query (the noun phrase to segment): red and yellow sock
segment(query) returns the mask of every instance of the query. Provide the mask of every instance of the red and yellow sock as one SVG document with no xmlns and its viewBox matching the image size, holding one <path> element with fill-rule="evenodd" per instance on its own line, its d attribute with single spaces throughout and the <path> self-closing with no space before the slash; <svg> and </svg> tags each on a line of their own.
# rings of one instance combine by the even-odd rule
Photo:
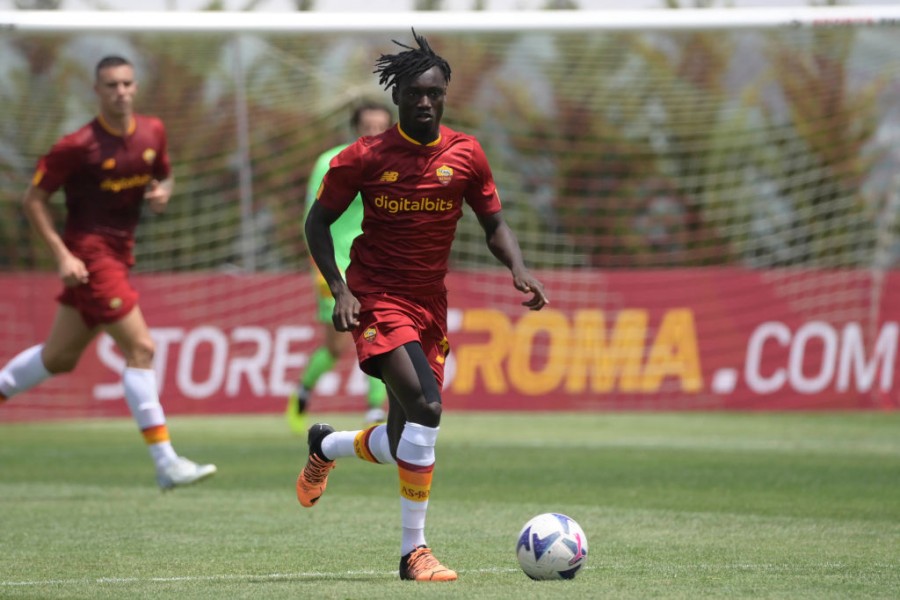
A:
<svg viewBox="0 0 900 600">
<path fill-rule="evenodd" d="M 395 460 L 391 453 L 390 442 L 388 438 L 386 425 L 376 425 L 355 433 L 353 440 L 353 451 L 356 456 L 362 460 L 376 464 L 395 464 Z"/>
<path fill-rule="evenodd" d="M 423 466 L 415 465 L 398 460 L 398 467 L 400 483 L 400 492 L 402 497 L 412 502 L 427 502 L 429 498 L 430 494 L 434 464 Z"/>
<path fill-rule="evenodd" d="M 166 424 L 154 426 L 142 430 L 143 437 L 147 445 L 152 445 L 170 441 L 169 433 Z"/>
<path fill-rule="evenodd" d="M 378 464 L 380 462 L 373 453 L 370 443 L 373 432 L 377 426 L 373 426 L 364 430 L 359 431 L 354 438 L 354 451 L 358 458 L 370 462 Z"/>
</svg>

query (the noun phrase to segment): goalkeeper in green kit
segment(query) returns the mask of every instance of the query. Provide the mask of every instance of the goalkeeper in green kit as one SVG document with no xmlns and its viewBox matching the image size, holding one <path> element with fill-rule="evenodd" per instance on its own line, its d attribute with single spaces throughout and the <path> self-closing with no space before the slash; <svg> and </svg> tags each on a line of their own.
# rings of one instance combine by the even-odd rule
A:
<svg viewBox="0 0 900 600">
<path fill-rule="evenodd" d="M 294 433 L 306 435 L 306 415 L 312 391 L 321 376 L 332 369 L 342 354 L 353 346 L 350 334 L 336 331 L 332 323 L 334 302 L 326 282 L 317 269 L 313 267 L 317 305 L 317 319 L 323 326 L 324 339 L 322 344 L 314 350 L 294 392 L 289 397 L 286 412 L 287 422 Z M 351 243 L 361 232 L 363 210 L 362 197 L 358 196 L 343 215 L 330 226 L 334 245 L 336 262 L 343 273 L 349 264 Z M 378 135 L 392 126 L 393 114 L 389 106 L 380 103 L 370 102 L 359 105 L 353 112 L 350 123 L 354 132 L 360 136 Z M 383 408 L 386 398 L 385 386 L 381 380 L 368 376 L 367 409 L 364 421 L 365 426 L 386 421 L 386 414 Z M 346 147 L 345 143 L 329 150 L 319 156 L 310 175 L 307 189 L 304 221 L 316 197 L 318 189 L 333 157 Z"/>
</svg>

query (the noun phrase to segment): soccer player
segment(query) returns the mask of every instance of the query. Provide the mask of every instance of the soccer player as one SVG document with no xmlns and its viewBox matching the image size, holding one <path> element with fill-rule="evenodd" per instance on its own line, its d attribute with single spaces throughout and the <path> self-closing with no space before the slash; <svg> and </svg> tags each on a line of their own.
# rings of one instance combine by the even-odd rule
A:
<svg viewBox="0 0 900 600">
<path fill-rule="evenodd" d="M 398 466 L 402 529 L 399 574 L 403 580 L 453 581 L 458 574 L 440 563 L 426 543 L 425 528 L 442 407 L 441 396 L 445 360 L 450 348 L 446 333 L 447 303 L 445 280 L 452 241 L 465 201 L 477 216 L 492 254 L 511 271 L 513 287 L 531 296 L 521 304 L 536 311 L 548 303 L 542 284 L 527 270 L 516 238 L 502 216 L 500 200 L 483 150 L 475 138 L 440 125 L 451 71 L 449 64 L 432 50 L 425 38 L 413 32 L 417 48 L 395 42 L 404 51 L 379 56 L 375 72 L 398 108 L 399 124 L 378 136 L 361 138 L 334 158 L 305 224 L 308 246 L 335 300 L 333 323 L 338 331 L 352 331 L 362 370 L 384 380 L 388 391 L 388 422 L 359 431 L 336 431 L 326 423 L 314 424 L 308 432 L 309 455 L 295 487 L 302 506 L 314 506 L 323 494 L 336 459 L 353 456 L 374 463 Z M 364 202 L 363 234 L 354 241 L 345 281 L 335 261 L 330 227 L 359 192 Z"/>
<path fill-rule="evenodd" d="M 320 377 L 331 369 L 349 346 L 350 337 L 336 331 L 331 322 L 334 302 L 328 287 L 320 272 L 314 268 L 315 288 L 317 299 L 317 320 L 323 325 L 324 343 L 314 350 L 296 389 L 288 398 L 286 416 L 289 426 L 295 433 L 302 434 L 307 432 L 305 415 L 307 411 L 311 393 Z M 346 211 L 331 226 L 331 233 L 334 245 L 336 262 L 342 273 L 346 270 L 349 260 L 351 243 L 361 232 L 361 223 L 363 214 L 362 199 L 358 194 Z M 393 114 L 390 106 L 370 101 L 359 105 L 352 112 L 350 124 L 357 137 L 377 135 L 388 129 L 393 123 Z M 385 408 L 386 392 L 383 381 L 368 375 L 367 410 L 363 423 L 370 425 L 384 422 L 386 418 Z M 308 182 L 305 214 L 308 215 L 331 159 L 348 145 L 344 143 L 321 154 L 315 163 Z"/>
<path fill-rule="evenodd" d="M 164 211 L 174 188 L 164 126 L 159 119 L 134 113 L 133 106 L 138 87 L 132 63 L 119 56 L 108 56 L 99 61 L 95 70 L 94 90 L 99 102 L 99 115 L 78 130 L 61 138 L 39 161 L 31 184 L 24 195 L 24 211 L 34 230 L 53 253 L 62 285 L 56 315 L 46 340 L 19 353 L 0 370 L 0 403 L 33 387 L 52 376 L 72 371 L 90 342 L 103 330 L 111 336 L 126 361 L 123 377 L 125 398 L 155 464 L 157 483 L 164 490 L 193 483 L 212 476 L 217 470 L 213 464 L 200 465 L 176 454 L 171 442 L 163 409 L 160 403 L 152 362 L 155 346 L 138 304 L 138 295 L 127 279 L 133 260 L 134 235 L 143 203 L 156 213 Z M 68 211 L 62 236 L 55 230 L 48 199 L 62 186 Z"/>
</svg>

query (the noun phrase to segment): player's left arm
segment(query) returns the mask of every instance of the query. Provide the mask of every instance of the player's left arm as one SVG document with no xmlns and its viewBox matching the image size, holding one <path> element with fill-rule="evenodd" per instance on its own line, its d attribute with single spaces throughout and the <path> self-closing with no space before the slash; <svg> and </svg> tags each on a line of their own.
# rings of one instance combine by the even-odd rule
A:
<svg viewBox="0 0 900 600">
<path fill-rule="evenodd" d="M 166 208 L 174 188 L 174 181 L 168 149 L 166 128 L 161 120 L 154 118 L 149 121 L 158 144 L 153 170 L 153 178 L 145 190 L 144 198 L 148 203 L 152 211 L 156 214 L 162 213 Z"/>
<path fill-rule="evenodd" d="M 549 303 L 541 282 L 535 278 L 525 266 L 520 247 L 514 234 L 502 216 L 502 210 L 489 214 L 478 214 L 478 220 L 485 233 L 487 245 L 493 255 L 512 272 L 514 287 L 524 293 L 532 293 L 532 297 L 521 304 L 532 310 L 539 310 Z"/>
<path fill-rule="evenodd" d="M 166 208 L 174 188 L 174 177 L 172 175 L 162 180 L 152 179 L 145 191 L 144 198 L 149 204 L 152 211 L 156 214 L 162 213 Z"/>
</svg>

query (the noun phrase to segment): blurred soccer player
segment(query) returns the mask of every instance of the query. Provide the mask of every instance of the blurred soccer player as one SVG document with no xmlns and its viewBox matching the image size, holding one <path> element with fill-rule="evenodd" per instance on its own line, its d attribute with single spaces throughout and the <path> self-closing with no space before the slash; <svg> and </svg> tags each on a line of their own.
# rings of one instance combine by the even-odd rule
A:
<svg viewBox="0 0 900 600">
<path fill-rule="evenodd" d="M 424 530 L 435 459 L 435 447 L 442 412 L 441 395 L 445 360 L 450 348 L 446 334 L 447 300 L 445 282 L 451 245 L 465 201 L 472 208 L 485 233 L 488 249 L 511 271 L 513 287 L 531 296 L 522 305 L 537 311 L 548 302 L 541 283 L 526 269 L 516 237 L 502 217 L 499 197 L 485 154 L 475 138 L 440 125 L 451 71 L 449 64 L 431 49 L 426 39 L 413 33 L 417 48 L 394 42 L 406 50 L 378 58 L 375 70 L 399 111 L 399 124 L 379 136 L 362 138 L 334 158 L 305 224 L 309 248 L 335 300 L 333 323 L 338 331 L 352 331 L 361 368 L 386 382 L 389 406 L 387 423 L 359 431 L 335 431 L 329 424 L 313 424 L 308 433 L 309 455 L 297 482 L 298 499 L 304 507 L 316 504 L 326 488 L 328 474 L 338 458 L 354 456 L 375 463 L 396 464 L 399 472 L 402 531 L 399 574 L 402 580 L 451 581 L 458 575 L 438 561 L 427 545 Z M 365 214 L 362 235 L 354 240 L 345 282 L 335 260 L 330 227 L 358 193 L 362 194 Z"/>
<path fill-rule="evenodd" d="M 325 280 L 317 269 L 313 269 L 317 302 L 317 318 L 323 326 L 324 343 L 314 350 L 296 389 L 289 397 L 286 412 L 287 423 L 296 434 L 306 433 L 306 415 L 311 393 L 320 377 L 331 369 L 349 346 L 350 336 L 337 332 L 332 324 L 331 318 L 334 307 L 334 301 Z M 362 232 L 361 227 L 363 208 L 361 196 L 357 195 L 345 212 L 331 226 L 336 263 L 343 274 L 349 263 L 351 242 Z M 356 107 L 352 113 L 350 124 L 357 137 L 378 135 L 392 126 L 393 116 L 389 106 L 373 102 L 366 102 Z M 367 405 L 368 409 L 363 422 L 368 425 L 384 422 L 386 418 L 385 408 L 386 392 L 383 381 L 368 375 Z M 306 206 L 306 216 L 316 199 L 316 195 L 332 158 L 348 145 L 342 144 L 323 153 L 316 160 L 307 185 Z"/>
<path fill-rule="evenodd" d="M 120 56 L 107 56 L 96 65 L 94 89 L 99 101 L 99 116 L 76 131 L 61 138 L 40 161 L 23 201 L 24 211 L 33 228 L 54 255 L 63 288 L 57 299 L 59 305 L 47 340 L 20 353 L 0 370 L 0 400 L 6 400 L 37 385 L 49 377 L 73 371 L 88 344 L 103 330 L 111 336 L 126 361 L 123 376 L 125 398 L 155 464 L 158 485 L 164 490 L 203 480 L 217 472 L 214 464 L 200 465 L 175 454 L 158 394 L 152 362 L 155 346 L 138 304 L 138 295 L 127 278 L 133 262 L 134 235 L 144 201 L 156 214 L 166 209 L 173 187 L 165 129 L 160 119 L 134 113 L 133 104 L 138 87 L 132 63 Z M 67 208 L 65 227 L 62 236 L 55 230 L 48 199 L 62 186 Z"/>
</svg>

